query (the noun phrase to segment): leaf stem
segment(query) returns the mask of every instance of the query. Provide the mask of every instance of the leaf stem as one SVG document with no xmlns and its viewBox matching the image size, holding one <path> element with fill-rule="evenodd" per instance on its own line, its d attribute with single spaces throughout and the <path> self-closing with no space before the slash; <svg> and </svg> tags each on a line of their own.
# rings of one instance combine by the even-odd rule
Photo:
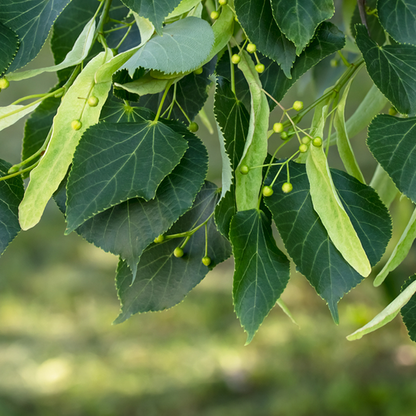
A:
<svg viewBox="0 0 416 416">
<path fill-rule="evenodd" d="M 153 123 L 155 123 L 159 120 L 163 105 L 169 90 L 171 85 L 173 81 L 169 81 L 166 87 L 160 103 L 158 108 L 157 113 L 154 120 L 153 119 Z"/>
<path fill-rule="evenodd" d="M 231 47 L 229 43 L 227 43 L 228 52 L 229 52 L 230 63 L 231 81 L 231 89 L 235 96 L 236 93 L 235 90 L 235 71 L 233 62 L 231 61 L 232 55 L 232 51 Z"/>
<path fill-rule="evenodd" d="M 36 162 L 36 163 L 27 168 L 22 170 L 8 175 L 3 177 L 0 177 L 0 181 L 4 181 L 9 179 L 20 175 L 26 172 L 28 172 L 32 170 L 37 166 L 39 162 Z"/>
</svg>

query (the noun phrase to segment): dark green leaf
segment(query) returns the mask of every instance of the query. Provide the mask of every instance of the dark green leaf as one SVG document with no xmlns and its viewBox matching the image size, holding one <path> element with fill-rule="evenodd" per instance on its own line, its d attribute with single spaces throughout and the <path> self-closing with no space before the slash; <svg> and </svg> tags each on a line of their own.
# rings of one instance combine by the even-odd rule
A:
<svg viewBox="0 0 416 416">
<path fill-rule="evenodd" d="M 24 133 L 22 153 L 22 160 L 25 160 L 38 151 L 42 146 L 47 136 L 52 125 L 52 122 L 55 115 L 61 102 L 61 98 L 50 97 L 42 102 L 31 115 L 29 119 L 26 121 Z M 36 157 L 28 164 L 24 166 L 27 167 L 35 163 L 40 159 Z"/>
<path fill-rule="evenodd" d="M 290 177 L 293 188 L 292 193 L 284 194 L 281 188 L 286 179 L 285 175 L 278 177 L 273 187 L 274 191 L 273 195 L 265 199 L 266 204 L 272 213 L 275 222 L 289 254 L 292 258 L 300 271 L 309 281 L 323 299 L 327 302 L 335 323 L 339 321 L 337 306 L 339 300 L 362 280 L 361 276 L 348 264 L 332 243 L 325 228 L 313 208 L 305 165 L 290 162 Z M 336 189 L 346 211 L 349 216 L 372 266 L 376 264 L 383 254 L 391 235 L 391 223 L 388 211 L 381 202 L 376 192 L 370 187 L 361 183 L 346 173 L 331 168 L 332 177 Z M 268 184 L 276 176 L 278 166 L 271 169 L 268 179 Z"/>
<path fill-rule="evenodd" d="M 411 297 L 411 298 L 405 306 L 401 308 L 401 313 L 403 321 L 408 331 L 410 339 L 416 343 L 416 294 Z M 416 275 L 414 275 L 408 279 L 402 287 L 401 292 L 402 292 L 412 283 L 416 280 Z"/>
<path fill-rule="evenodd" d="M 152 38 L 133 55 L 120 69 L 126 68 L 131 76 L 137 68 L 142 67 L 149 69 L 161 71 L 168 74 L 186 72 L 191 71 L 197 68 L 207 59 L 214 41 L 214 34 L 210 25 L 205 21 L 199 18 L 191 16 L 168 25 L 163 30 L 162 36 L 156 36 Z"/>
<path fill-rule="evenodd" d="M 273 235 L 270 221 L 262 211 L 253 209 L 251 210 L 238 212 L 231 221 L 230 230 L 230 239 L 232 244 L 235 261 L 235 267 L 233 289 L 233 296 L 235 311 L 248 336 L 246 344 L 251 342 L 260 325 L 273 307 L 289 281 L 290 273 L 290 264 L 288 259 L 277 247 Z"/>
<path fill-rule="evenodd" d="M 44 44 L 48 36 L 54 22 L 61 12 L 66 7 L 70 0 L 26 0 L 22 2 L 17 2 L 14 0 L 2 0 L 0 10 L 0 21 L 5 25 L 17 33 L 20 41 L 20 46 L 17 54 L 10 67 L 8 68 L 8 72 L 12 72 L 24 66 L 36 57 Z"/>
<path fill-rule="evenodd" d="M 296 52 L 295 45 L 283 35 L 273 18 L 272 10 L 270 0 L 259 0 L 255 1 L 247 0 L 235 0 L 235 8 L 239 21 L 251 42 L 255 43 L 259 51 L 264 55 L 277 62 L 281 67 L 285 75 L 289 78 L 291 77 L 291 68 L 296 57 Z"/>
<path fill-rule="evenodd" d="M 68 225 L 67 233 L 72 231 L 92 216 L 122 202 L 135 197 L 141 197 L 147 200 L 154 198 L 157 188 L 166 175 L 168 175 L 179 162 L 188 146 L 182 136 L 160 122 L 144 121 L 135 123 L 102 123 L 92 126 L 85 132 L 76 150 L 73 161 L 73 166 L 68 180 L 67 221 Z"/>
<path fill-rule="evenodd" d="M 16 54 L 19 48 L 19 40 L 17 34 L 12 30 L 5 26 L 0 22 L 0 75 L 1 77 L 10 65 Z"/>
<path fill-rule="evenodd" d="M 161 243 L 150 245 L 144 252 L 138 265 L 136 281 L 132 284 L 132 273 L 125 262 L 119 263 L 116 280 L 118 295 L 121 301 L 121 313 L 114 323 L 121 323 L 135 313 L 153 311 L 160 311 L 171 307 L 182 301 L 186 294 L 191 290 L 204 278 L 208 271 L 229 257 L 231 253 L 230 245 L 224 237 L 217 231 L 212 218 L 208 222 L 208 255 L 212 261 L 209 267 L 202 264 L 201 260 L 205 255 L 205 227 L 201 227 L 190 239 L 184 249 L 185 255 L 180 258 L 173 257 L 173 250 L 183 242 L 183 238 L 167 240 Z M 203 223 L 212 213 L 220 195 L 216 186 L 207 182 L 197 196 L 192 208 L 172 226 L 167 234 L 174 234 L 188 231 Z"/>
<path fill-rule="evenodd" d="M 370 14 L 366 13 L 366 19 L 369 31 L 372 39 L 380 45 L 384 45 L 386 39 L 386 35 L 384 30 L 376 14 L 372 13 Z M 353 14 L 350 25 L 351 32 L 354 37 L 356 36 L 356 30 L 355 25 L 362 23 L 359 10 L 358 5 L 356 5 Z M 377 0 L 366 0 L 366 6 L 371 10 L 377 9 Z"/>
<path fill-rule="evenodd" d="M 274 17 L 279 27 L 286 37 L 296 45 L 296 52 L 298 56 L 309 42 L 313 36 L 318 25 L 325 20 L 331 18 L 335 11 L 333 0 L 293 0 L 288 2 L 287 0 L 271 0 Z"/>
<path fill-rule="evenodd" d="M 9 244 L 21 230 L 18 219 L 18 207 L 23 197 L 24 193 L 23 180 L 18 176 L 0 182 L 0 255 L 3 253 Z M 7 175 L 11 165 L 3 160 L 0 159 L 0 176 L 3 177 Z"/>
<path fill-rule="evenodd" d="M 179 4 L 181 0 L 160 0 L 156 1 L 150 0 L 122 0 L 125 5 L 132 10 L 141 16 L 146 18 L 150 20 L 155 27 L 156 31 L 161 32 L 162 30 L 162 24 L 164 20 L 175 8 Z"/>
<path fill-rule="evenodd" d="M 395 45 L 379 46 L 371 39 L 368 36 L 366 28 L 362 25 L 356 25 L 357 32 L 356 41 L 364 57 L 369 75 L 380 90 L 392 103 L 396 107 L 398 111 L 404 114 L 414 115 L 416 112 L 416 47 L 411 45 Z"/>
<path fill-rule="evenodd" d="M 126 69 L 120 70 L 115 73 L 112 78 L 113 83 L 123 84 L 138 80 L 143 77 L 146 72 L 145 68 L 138 68 L 134 73 L 132 77 L 131 77 Z M 138 102 L 140 98 L 137 94 L 129 92 L 122 88 L 116 87 L 114 84 L 113 89 L 113 93 L 116 97 L 124 100 Z M 157 111 L 158 105 L 160 103 L 156 103 L 155 111 Z"/>
<path fill-rule="evenodd" d="M 387 32 L 391 35 L 393 39 L 400 43 L 408 43 L 416 45 L 416 2 L 413 0 L 378 0 L 378 15 L 381 23 Z"/>
<path fill-rule="evenodd" d="M 414 202 L 416 202 L 416 151 L 415 147 L 416 139 L 416 117 L 404 119 L 382 114 L 377 116 L 372 122 L 369 127 L 368 138 L 368 145 L 374 156 L 383 168 L 390 176 L 399 190 L 407 196 Z"/>
</svg>

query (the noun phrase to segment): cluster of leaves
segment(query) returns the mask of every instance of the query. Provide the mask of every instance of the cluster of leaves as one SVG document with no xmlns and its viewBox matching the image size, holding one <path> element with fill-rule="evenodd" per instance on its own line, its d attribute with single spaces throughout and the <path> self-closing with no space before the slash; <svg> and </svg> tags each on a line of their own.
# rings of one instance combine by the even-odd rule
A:
<svg viewBox="0 0 416 416">
<path fill-rule="evenodd" d="M 120 257 L 116 280 L 121 309 L 117 324 L 138 312 L 159 311 L 176 305 L 217 265 L 233 254 L 235 262 L 233 297 L 235 311 L 250 341 L 276 302 L 288 313 L 280 298 L 290 278 L 290 258 L 327 304 L 335 322 L 339 321 L 337 305 L 342 297 L 364 279 L 380 260 L 391 237 L 391 222 L 388 207 L 399 191 L 416 203 L 416 154 L 413 144 L 416 138 L 416 5 L 410 0 L 358 2 L 346 35 L 329 20 L 335 14 L 334 0 L 218 0 L 102 0 L 31 0 L 25 3 L 3 0 L 0 12 L 0 75 L 0 89 L 44 72 L 57 72 L 60 83 L 48 93 L 27 97 L 0 109 L 0 131 L 8 127 L 27 114 L 32 113 L 25 126 L 21 162 L 14 165 L 0 159 L 0 254 L 20 231 L 37 225 L 49 200 L 53 197 L 66 219 L 68 234 L 74 231 L 95 245 Z M 291 109 L 284 109 L 279 102 L 300 77 L 338 51 L 330 65 L 346 64 L 345 71 L 330 89 L 306 108 L 298 100 Z M 214 110 L 223 161 L 222 188 L 206 181 L 208 161 L 206 148 L 197 135 L 196 115 L 205 120 L 203 109 L 211 84 L 215 84 Z M 414 277 L 407 282 L 400 296 L 369 324 L 351 336 L 353 340 L 389 321 L 401 310 L 412 340 L 416 338 L 415 319 L 411 310 L 416 303 Z M 350 138 L 370 123 L 367 144 L 379 164 L 370 186 L 366 184 L 351 147 Z M 344 110 L 352 81 L 364 63 L 374 84 L 352 118 L 345 122 Z M 376 286 L 405 258 L 416 235 L 415 213 L 392 256 L 375 280 Z M 20 70 L 38 54 L 52 29 L 51 46 L 56 65 L 34 70 Z M 346 172 L 330 169 L 327 161 L 328 147 L 336 144 Z M 276 153 L 292 140 L 299 140 L 299 150 L 283 161 Z M 283 116 L 269 131 L 270 111 L 278 104 Z M 287 251 L 283 254 L 273 237 L 272 222 L 276 225 Z M 271 149 L 267 138 L 278 132 L 284 142 L 276 149 Z M 314 109 L 311 128 L 300 127 L 303 116 Z M 389 100 L 394 107 L 394 115 L 377 115 Z M 26 191 L 22 181 L 31 173 Z M 18 103 L 35 98 L 27 105 Z"/>
</svg>

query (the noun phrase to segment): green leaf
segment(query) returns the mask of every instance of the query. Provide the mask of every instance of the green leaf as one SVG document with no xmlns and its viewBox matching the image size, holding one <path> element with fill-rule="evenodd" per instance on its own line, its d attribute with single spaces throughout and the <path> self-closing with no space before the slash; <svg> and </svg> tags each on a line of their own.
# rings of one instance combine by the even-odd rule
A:
<svg viewBox="0 0 416 416">
<path fill-rule="evenodd" d="M 277 65 L 266 58 L 260 59 L 267 69 L 259 76 L 264 89 L 274 97 L 277 101 L 281 101 L 287 92 L 298 79 L 311 68 L 317 64 L 326 57 L 343 48 L 345 44 L 345 36 L 335 25 L 329 22 L 323 22 L 317 30 L 316 35 L 307 47 L 295 61 L 292 70 L 292 78 L 288 79 L 283 72 Z M 276 104 L 269 99 L 270 108 L 274 108 Z"/>
<path fill-rule="evenodd" d="M 333 244 L 326 230 L 313 207 L 305 165 L 289 162 L 290 180 L 293 186 L 293 191 L 285 195 L 280 188 L 286 180 L 285 175 L 278 177 L 273 187 L 273 195 L 265 199 L 266 206 L 269 208 L 287 250 L 297 266 L 298 270 L 306 277 L 317 292 L 327 302 L 335 322 L 339 321 L 337 306 L 339 300 L 362 280 L 361 276 L 350 266 Z M 372 266 L 380 260 L 391 236 L 391 223 L 388 211 L 372 188 L 361 183 L 354 178 L 343 172 L 331 169 L 332 177 L 341 201 L 355 228 Z M 277 173 L 279 166 L 273 166 L 267 179 L 266 183 L 270 183 Z"/>
<path fill-rule="evenodd" d="M 347 340 L 351 341 L 361 339 L 365 335 L 374 331 L 380 328 L 393 320 L 397 316 L 400 311 L 409 301 L 412 297 L 416 291 L 416 281 L 412 280 L 414 281 L 404 289 L 387 307 L 368 323 L 364 326 L 348 336 L 347 335 Z M 411 304 L 407 312 L 405 309 L 405 314 L 411 310 L 412 306 Z"/>
<path fill-rule="evenodd" d="M 8 81 L 17 81 L 30 78 L 46 72 L 55 72 L 78 64 L 85 60 L 87 56 L 93 41 L 95 30 L 95 20 L 93 17 L 85 26 L 83 30 L 75 42 L 71 50 L 60 64 L 48 67 L 13 73 L 8 76 Z"/>
<path fill-rule="evenodd" d="M 4 107 L 0 107 L 0 131 L 14 124 L 19 120 L 36 109 L 40 103 L 38 103 L 31 105 L 29 104 L 25 106 L 23 105 L 11 105 Z"/>
<path fill-rule="evenodd" d="M 46 40 L 53 24 L 56 19 L 69 2 L 71 0 L 26 0 L 23 2 L 17 2 L 14 0 L 2 0 L 0 10 L 0 21 L 5 25 L 17 33 L 20 41 L 20 46 L 16 56 L 7 72 L 12 72 L 24 66 L 36 57 Z"/>
<path fill-rule="evenodd" d="M 412 115 L 416 114 L 416 47 L 411 45 L 395 45 L 379 46 L 368 36 L 366 28 L 362 25 L 356 25 L 357 32 L 356 41 L 364 57 L 369 75 L 377 86 L 381 91 L 401 113 Z"/>
<path fill-rule="evenodd" d="M 416 343 L 416 311 L 415 307 L 416 303 L 416 296 L 413 295 L 410 299 L 407 304 L 402 307 L 401 312 L 402 318 L 405 325 L 408 331 L 410 339 Z M 416 274 L 406 281 L 402 288 L 402 292 L 411 284 L 416 281 Z"/>
<path fill-rule="evenodd" d="M 372 39 L 380 45 L 384 45 L 386 39 L 386 35 L 384 30 L 380 23 L 379 19 L 376 13 L 371 13 L 370 15 L 367 11 L 366 16 L 367 25 Z M 362 23 L 359 10 L 358 5 L 356 5 L 351 19 L 350 26 L 351 33 L 354 38 L 356 35 L 356 30 L 355 25 Z M 371 10 L 377 9 L 377 0 L 366 0 L 365 6 Z"/>
<path fill-rule="evenodd" d="M 126 68 L 131 76 L 138 67 L 162 71 L 167 74 L 191 71 L 202 65 L 210 53 L 214 40 L 214 34 L 210 25 L 204 20 L 194 17 L 187 17 L 171 24 L 165 27 L 161 36 L 155 36 L 136 52 L 121 68 Z"/>
<path fill-rule="evenodd" d="M 30 172 L 30 181 L 23 200 L 19 208 L 19 221 L 23 230 L 29 229 L 38 223 L 49 200 L 64 178 L 71 163 L 75 149 L 82 135 L 88 127 L 98 122 L 101 109 L 106 99 L 111 86 L 111 82 L 94 84 L 94 75 L 97 70 L 106 60 L 111 58 L 111 51 L 99 54 L 87 65 L 63 97 L 59 108 L 53 122 L 53 132 L 46 152 L 37 166 Z M 87 106 L 84 100 L 92 95 L 98 98 L 98 105 L 94 107 Z M 82 126 L 78 131 L 71 128 L 71 121 L 80 119 Z"/>
<path fill-rule="evenodd" d="M 23 182 L 20 176 L 16 176 L 7 180 L 0 181 L 0 255 L 2 254 L 10 243 L 20 231 L 20 227 L 18 219 L 18 206 L 23 197 L 24 191 Z M 9 170 L 12 165 L 0 159 L 0 177 L 7 176 Z"/>
<path fill-rule="evenodd" d="M 19 40 L 17 34 L 12 30 L 5 26 L 0 22 L 0 75 L 1 77 L 10 65 L 14 58 L 19 48 Z"/>
<path fill-rule="evenodd" d="M 200 0 L 182 0 L 175 8 L 167 17 L 167 19 L 171 19 L 175 17 L 180 16 L 185 13 L 186 13 L 196 6 L 202 1 Z"/>
<path fill-rule="evenodd" d="M 392 180 L 385 170 L 384 170 L 379 163 L 377 166 L 372 179 L 369 185 L 376 190 L 380 197 L 381 201 L 385 204 L 388 209 L 394 200 L 399 192 L 397 188 Z"/>
<path fill-rule="evenodd" d="M 26 122 L 24 132 L 22 152 L 22 160 L 25 160 L 37 152 L 42 146 L 47 136 L 52 125 L 53 119 L 61 102 L 61 98 L 50 97 L 42 102 L 31 115 Z M 39 157 L 32 159 L 29 164 L 25 165 L 25 168 L 35 163 L 39 160 Z"/>
<path fill-rule="evenodd" d="M 416 209 L 415 209 L 409 221 L 398 242 L 389 258 L 385 264 L 382 270 L 379 272 L 374 281 L 374 286 L 378 286 L 384 281 L 388 274 L 401 264 L 408 254 L 416 237 Z"/>
<path fill-rule="evenodd" d="M 271 0 L 274 18 L 282 32 L 296 45 L 296 52 L 298 56 L 309 42 L 313 36 L 318 25 L 322 22 L 332 17 L 335 11 L 333 0 L 293 0 L 289 2 L 285 0 Z"/>
<path fill-rule="evenodd" d="M 179 4 L 182 0 L 160 0 L 156 1 L 150 0 L 122 0 L 125 5 L 130 9 L 142 16 L 150 20 L 155 27 L 156 31 L 161 34 L 162 32 L 162 25 L 164 20 Z"/>
<path fill-rule="evenodd" d="M 416 4 L 414 0 L 378 0 L 378 14 L 380 21 L 384 28 L 394 40 L 400 43 L 407 43 L 416 45 Z"/>
<path fill-rule="evenodd" d="M 155 197 L 156 190 L 161 182 L 173 169 L 180 161 L 188 146 L 183 137 L 161 122 L 144 121 L 133 123 L 101 123 L 91 127 L 84 135 L 75 153 L 67 187 L 68 196 L 67 205 L 67 235 L 88 219 L 97 214 L 111 207 L 134 197 L 140 197 L 148 200 Z"/>
<path fill-rule="evenodd" d="M 148 73 L 142 77 L 137 80 L 123 84 L 118 83 L 114 83 L 114 86 L 120 88 L 124 89 L 129 92 L 140 96 L 150 94 L 156 94 L 164 91 L 168 85 L 172 81 L 168 79 L 155 79 Z"/>
<path fill-rule="evenodd" d="M 414 202 L 416 202 L 416 174 L 415 170 L 416 158 L 416 150 L 414 145 L 416 140 L 416 117 L 404 119 L 398 118 L 391 116 L 382 114 L 377 116 L 369 126 L 367 144 L 374 156 L 383 168 L 389 175 L 399 190 Z"/>
<path fill-rule="evenodd" d="M 235 9 L 240 23 L 251 42 L 255 43 L 259 51 L 264 55 L 277 62 L 281 67 L 286 77 L 291 78 L 290 72 L 296 57 L 296 52 L 295 45 L 284 36 L 273 18 L 272 10 L 270 0 L 259 0 L 255 1 L 247 0 L 235 0 Z"/>
<path fill-rule="evenodd" d="M 361 242 L 339 197 L 332 178 L 323 148 L 310 145 L 306 162 L 306 169 L 308 178 L 310 185 L 310 193 L 314 209 L 319 216 L 332 242 L 348 263 L 360 274 L 364 277 L 368 276 L 371 271 L 371 266 Z"/>
<path fill-rule="evenodd" d="M 247 52 L 242 51 L 241 60 L 238 66 L 243 73 L 249 85 L 251 100 L 250 122 L 242 158 L 239 166 L 246 164 L 249 168 L 262 165 L 267 155 L 267 136 L 269 117 L 269 107 L 253 62 Z M 236 199 L 238 210 L 243 211 L 258 207 L 258 199 L 263 179 L 262 178 L 262 169 L 250 169 L 249 173 L 244 175 L 237 169 L 235 173 L 236 177 Z"/>
<path fill-rule="evenodd" d="M 230 245 L 224 237 L 217 231 L 212 218 L 207 223 L 208 235 L 208 255 L 212 261 L 209 267 L 202 264 L 201 260 L 205 255 L 205 226 L 194 233 L 184 248 L 185 255 L 179 259 L 173 256 L 174 249 L 183 242 L 184 238 L 167 239 L 161 243 L 151 245 L 146 249 L 141 257 L 138 267 L 136 279 L 132 285 L 132 274 L 126 263 L 121 262 L 118 267 L 116 281 L 118 293 L 121 303 L 121 312 L 114 323 L 121 323 L 137 312 L 160 311 L 171 307 L 182 301 L 189 291 L 193 289 L 205 276 L 211 269 L 229 257 L 231 253 Z M 188 231 L 203 223 L 212 213 L 219 198 L 219 192 L 214 184 L 207 182 L 197 196 L 191 209 L 173 225 L 167 234 L 175 234 Z"/>
<path fill-rule="evenodd" d="M 235 261 L 235 267 L 233 289 L 233 300 L 236 313 L 247 334 L 246 345 L 250 343 L 261 324 L 275 304 L 289 281 L 290 273 L 290 264 L 288 259 L 277 247 L 272 233 L 271 222 L 261 210 L 252 209 L 252 210 L 238 212 L 231 221 L 230 232 L 230 239 L 232 244 Z"/>
</svg>

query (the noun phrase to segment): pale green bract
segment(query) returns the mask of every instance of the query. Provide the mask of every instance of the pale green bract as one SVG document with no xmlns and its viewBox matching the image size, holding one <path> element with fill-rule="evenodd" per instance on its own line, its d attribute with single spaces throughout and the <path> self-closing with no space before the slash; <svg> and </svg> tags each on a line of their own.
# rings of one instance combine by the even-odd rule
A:
<svg viewBox="0 0 416 416">
<path fill-rule="evenodd" d="M 55 72 L 81 63 L 87 56 L 93 41 L 96 25 L 94 16 L 86 25 L 74 44 L 72 49 L 66 56 L 62 63 L 49 67 L 12 73 L 8 75 L 8 81 L 17 81 L 27 79 L 36 76 L 45 72 Z"/>
<path fill-rule="evenodd" d="M 150 74 L 146 74 L 146 75 L 135 81 L 124 84 L 114 83 L 116 87 L 124 89 L 129 92 L 137 94 L 141 96 L 149 94 L 156 94 L 165 90 L 168 85 L 172 83 L 172 80 L 168 79 L 161 79 L 153 78 Z M 183 77 L 178 77 L 177 81 L 178 81 Z"/>
<path fill-rule="evenodd" d="M 19 105 L 11 105 L 4 107 L 0 107 L 0 131 L 12 125 L 20 119 L 26 115 L 30 113 L 36 109 L 41 102 L 35 104 L 27 106 Z"/>
<path fill-rule="evenodd" d="M 319 216 L 332 242 L 348 263 L 361 275 L 365 277 L 369 275 L 371 271 L 371 266 L 360 240 L 339 198 L 332 179 L 325 154 L 322 147 L 316 147 L 311 144 L 306 162 L 306 167 L 309 183 L 310 181 L 310 192 L 314 209 Z"/>
<path fill-rule="evenodd" d="M 236 171 L 236 197 L 237 207 L 239 211 L 254 209 L 258 209 L 258 200 L 262 182 L 262 168 L 250 169 L 249 173 L 245 175 L 241 174 L 239 167 L 246 164 L 249 168 L 262 165 L 267 155 L 267 138 L 269 114 L 269 106 L 265 95 L 262 91 L 262 87 L 252 59 L 247 52 L 242 51 L 241 60 L 238 66 L 243 73 L 249 85 L 251 96 L 251 106 L 249 130 L 247 136 L 243 155 L 239 165 Z"/>
<path fill-rule="evenodd" d="M 409 301 L 416 291 L 416 281 L 414 281 L 381 312 L 367 324 L 353 333 L 347 336 L 347 340 L 351 341 L 361 339 L 365 335 L 374 331 L 385 325 L 394 319 L 400 311 L 401 308 Z"/>
<path fill-rule="evenodd" d="M 196 6 L 202 1 L 200 0 L 182 0 L 180 4 L 167 16 L 165 20 L 168 20 L 174 18 L 183 14 L 189 11 Z"/>
<path fill-rule="evenodd" d="M 31 171 L 29 184 L 22 202 L 19 207 L 19 221 L 22 229 L 26 230 L 31 228 L 39 222 L 47 203 L 64 178 L 71 163 L 75 149 L 83 133 L 88 127 L 97 123 L 103 106 L 111 86 L 111 81 L 95 84 L 94 76 L 98 68 L 112 56 L 110 50 L 99 54 L 87 65 L 64 96 L 53 122 L 53 133 L 46 152 L 35 169 Z M 86 99 L 92 95 L 98 98 L 98 105 L 94 107 L 87 106 Z M 81 121 L 82 127 L 78 130 L 73 130 L 70 123 L 77 118 Z"/>
<path fill-rule="evenodd" d="M 222 132 L 218 122 L 216 122 L 217 131 L 220 145 L 220 149 L 222 164 L 222 187 L 220 199 L 222 199 L 226 193 L 230 190 L 233 182 L 233 175 L 230 157 L 227 152 L 225 146 L 225 139 Z"/>
</svg>

